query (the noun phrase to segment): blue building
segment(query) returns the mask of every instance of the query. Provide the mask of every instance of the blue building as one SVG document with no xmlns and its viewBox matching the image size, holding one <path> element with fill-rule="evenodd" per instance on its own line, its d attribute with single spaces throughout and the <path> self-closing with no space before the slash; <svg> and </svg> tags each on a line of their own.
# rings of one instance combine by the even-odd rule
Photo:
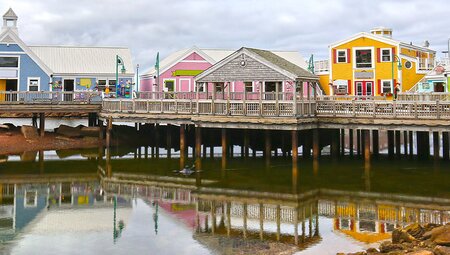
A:
<svg viewBox="0 0 450 255">
<path fill-rule="evenodd" d="M 18 18 L 11 8 L 3 15 L 3 25 L 0 35 L 0 92 L 5 91 L 83 91 L 90 90 L 109 91 L 111 95 L 116 95 L 116 88 L 118 96 L 128 96 L 133 88 L 134 68 L 130 50 L 125 47 L 96 47 L 74 46 L 28 46 L 19 37 L 17 22 Z M 116 74 L 119 78 L 118 86 L 116 86 Z M 119 70 L 117 75 L 115 70 Z"/>
</svg>

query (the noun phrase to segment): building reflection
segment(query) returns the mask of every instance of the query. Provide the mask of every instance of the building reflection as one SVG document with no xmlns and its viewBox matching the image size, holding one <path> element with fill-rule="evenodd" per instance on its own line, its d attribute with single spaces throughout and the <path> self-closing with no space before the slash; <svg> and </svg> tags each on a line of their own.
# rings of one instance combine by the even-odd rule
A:
<svg viewBox="0 0 450 255">
<path fill-rule="evenodd" d="M 394 228 L 417 222 L 422 224 L 426 223 L 445 224 L 450 222 L 450 199 L 397 195 L 370 192 L 346 191 L 327 189 L 316 189 L 308 191 L 288 193 L 262 192 L 217 187 L 217 181 L 202 179 L 199 186 L 195 175 L 187 177 L 171 176 L 162 176 L 147 174 L 128 174 L 122 172 L 103 177 L 102 183 L 106 192 L 128 197 L 139 197 L 150 203 L 157 202 L 160 208 L 174 217 L 181 219 L 184 224 L 192 229 L 194 239 L 213 249 L 226 249 L 254 242 L 282 243 L 300 250 L 321 242 L 320 220 L 332 219 L 334 232 L 341 233 L 354 240 L 367 243 L 375 242 L 389 238 Z"/>
</svg>

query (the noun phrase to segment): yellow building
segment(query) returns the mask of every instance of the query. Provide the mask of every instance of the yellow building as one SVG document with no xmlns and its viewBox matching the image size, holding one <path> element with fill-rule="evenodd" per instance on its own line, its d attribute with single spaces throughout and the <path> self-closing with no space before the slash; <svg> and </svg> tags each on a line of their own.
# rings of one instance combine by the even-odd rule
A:
<svg viewBox="0 0 450 255">
<path fill-rule="evenodd" d="M 315 72 L 320 78 L 320 82 L 321 86 L 327 95 L 347 95 L 366 96 L 391 95 L 394 91 L 395 86 L 398 85 L 400 91 L 408 91 L 420 81 L 425 75 L 428 72 L 434 68 L 436 52 L 428 48 L 428 42 L 422 47 L 416 46 L 411 43 L 405 43 L 392 39 L 392 29 L 380 27 L 371 30 L 370 33 L 362 32 L 342 41 L 333 44 L 329 46 L 329 60 L 319 61 L 315 61 Z"/>
</svg>

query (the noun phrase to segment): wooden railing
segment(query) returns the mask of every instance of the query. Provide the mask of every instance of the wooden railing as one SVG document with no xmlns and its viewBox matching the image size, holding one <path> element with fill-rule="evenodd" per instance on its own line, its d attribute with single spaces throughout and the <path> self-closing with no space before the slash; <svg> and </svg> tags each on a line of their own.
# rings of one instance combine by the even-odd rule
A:
<svg viewBox="0 0 450 255">
<path fill-rule="evenodd" d="M 434 101 L 438 100 L 443 101 L 450 101 L 450 93 L 444 92 L 431 92 L 411 93 L 406 92 L 404 93 L 399 93 L 398 98 L 398 100 L 405 101 Z"/>
<path fill-rule="evenodd" d="M 38 91 L 0 91 L 0 104 L 25 104 L 23 103 L 32 104 L 48 104 L 71 103 L 79 103 L 100 104 L 102 99 L 102 93 L 100 92 L 85 91 L 75 92 L 60 92 Z"/>
<path fill-rule="evenodd" d="M 433 119 L 450 119 L 450 102 L 446 101 L 428 101 L 424 102 L 375 100 L 326 100 L 308 101 L 304 100 L 295 102 L 293 101 L 278 101 L 274 100 L 254 101 L 230 100 L 217 100 L 213 101 L 204 99 L 200 100 L 185 100 L 169 99 L 151 100 L 139 99 L 133 100 L 105 99 L 103 102 L 103 111 L 108 112 L 136 113 L 204 115 L 235 116 L 274 117 L 310 117 L 314 116 L 321 117 L 341 117 L 352 118 L 356 117 L 373 118 L 400 118 Z"/>
<path fill-rule="evenodd" d="M 288 116 L 292 116 L 296 115 L 301 116 L 305 115 L 310 116 L 314 115 L 316 102 L 311 101 L 302 101 L 296 102 L 296 110 L 293 101 L 276 101 L 272 100 L 258 101 L 226 100 L 215 100 L 215 101 L 203 99 L 201 100 L 187 100 L 167 99 L 153 100 L 137 99 L 133 100 L 105 99 L 103 102 L 103 111 L 110 112 L 140 113 L 169 114 L 185 114 L 208 115 L 239 116 L 260 116 L 265 117 Z"/>
</svg>

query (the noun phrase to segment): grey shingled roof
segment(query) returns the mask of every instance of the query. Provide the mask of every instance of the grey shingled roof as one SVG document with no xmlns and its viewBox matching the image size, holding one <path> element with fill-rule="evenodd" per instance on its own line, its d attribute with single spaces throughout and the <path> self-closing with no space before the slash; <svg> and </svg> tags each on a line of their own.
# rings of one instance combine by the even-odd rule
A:
<svg viewBox="0 0 450 255">
<path fill-rule="evenodd" d="M 264 59 L 280 68 L 298 76 L 298 78 L 314 79 L 318 79 L 318 76 L 317 76 L 285 59 L 275 54 L 270 51 L 258 49 L 250 48 L 244 48 L 247 50 L 256 54 Z"/>
</svg>

